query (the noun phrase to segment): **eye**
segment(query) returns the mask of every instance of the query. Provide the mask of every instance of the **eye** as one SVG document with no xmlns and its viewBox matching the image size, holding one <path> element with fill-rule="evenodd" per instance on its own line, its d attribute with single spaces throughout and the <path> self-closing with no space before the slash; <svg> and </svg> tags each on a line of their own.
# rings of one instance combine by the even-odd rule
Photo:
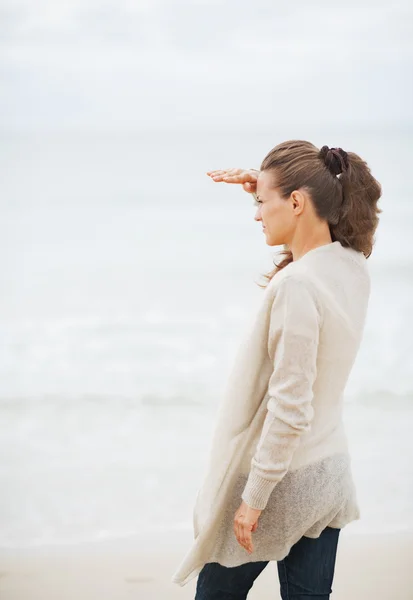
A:
<svg viewBox="0 0 413 600">
<path fill-rule="evenodd" d="M 254 193 L 252 193 L 252 194 L 254 201 L 254 206 L 258 206 L 263 203 L 262 202 L 262 201 L 258 199 L 256 194 Z"/>
</svg>

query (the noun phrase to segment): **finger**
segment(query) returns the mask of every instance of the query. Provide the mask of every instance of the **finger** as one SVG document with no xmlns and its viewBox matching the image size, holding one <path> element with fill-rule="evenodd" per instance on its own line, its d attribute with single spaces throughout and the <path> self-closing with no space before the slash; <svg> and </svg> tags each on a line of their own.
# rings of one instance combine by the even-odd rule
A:
<svg viewBox="0 0 413 600">
<path fill-rule="evenodd" d="M 239 170 L 240 169 L 228 169 L 226 170 L 221 170 L 215 171 L 210 174 L 210 177 L 215 181 L 226 181 L 225 177 L 236 177 Z"/>
<path fill-rule="evenodd" d="M 234 522 L 234 533 L 237 540 L 240 545 L 241 545 L 240 532 L 239 524 L 238 523 L 237 519 L 235 519 Z"/>
<path fill-rule="evenodd" d="M 247 192 L 251 194 L 252 193 L 256 193 L 257 188 L 256 183 L 252 183 L 248 182 L 243 184 L 243 189 Z"/>
<path fill-rule="evenodd" d="M 247 550 L 247 548 L 245 544 L 243 530 L 243 525 L 239 518 L 239 517 L 234 520 L 234 532 L 237 540 L 240 545 Z"/>
<path fill-rule="evenodd" d="M 225 183 L 239 184 L 244 182 L 243 181 L 242 179 L 239 175 L 236 175 L 232 176 L 223 176 L 222 179 Z"/>
<path fill-rule="evenodd" d="M 243 548 L 245 548 L 248 552 L 248 542 L 247 542 L 245 525 L 242 521 L 239 525 L 239 542 Z"/>
<path fill-rule="evenodd" d="M 226 170 L 227 174 L 227 175 L 232 176 L 241 175 L 244 171 L 244 169 L 238 168 L 231 168 Z"/>
<path fill-rule="evenodd" d="M 247 183 L 256 184 L 257 180 L 256 176 L 252 173 L 244 170 L 239 170 L 235 173 L 229 173 L 223 176 L 225 182 Z"/>
<path fill-rule="evenodd" d="M 206 172 L 208 173 L 206 174 L 213 175 L 221 175 L 225 174 L 232 175 L 236 174 L 242 171 L 242 169 L 236 168 L 227 168 L 225 169 L 218 169 Z"/>
<path fill-rule="evenodd" d="M 214 180 L 214 181 L 218 179 L 222 180 L 222 177 L 226 174 L 224 173 L 219 173 L 215 174 L 210 174 L 209 177 Z"/>
<path fill-rule="evenodd" d="M 237 170 L 236 172 L 229 172 L 223 175 L 223 179 L 225 182 L 232 183 L 244 183 L 248 181 L 250 181 L 250 176 L 244 171 Z"/>
<path fill-rule="evenodd" d="M 246 525 L 243 525 L 241 528 L 241 541 L 243 546 L 247 551 L 248 549 L 248 542 Z"/>
<path fill-rule="evenodd" d="M 211 176 L 217 175 L 221 175 L 226 173 L 228 171 L 223 169 L 217 169 L 219 170 L 208 171 L 207 174 Z"/>
<path fill-rule="evenodd" d="M 250 525 L 245 524 L 243 528 L 243 533 L 244 547 L 250 552 L 252 552 L 252 537 L 251 532 Z"/>
<path fill-rule="evenodd" d="M 231 176 L 238 175 L 242 174 L 243 170 L 244 169 L 234 168 L 230 168 L 226 169 L 220 169 L 206 172 L 208 173 L 206 174 L 212 177 L 219 176 Z"/>
<path fill-rule="evenodd" d="M 212 177 L 213 181 L 223 181 L 226 183 L 242 183 L 242 180 L 239 175 L 230 175 L 232 176 L 226 175 L 213 175 Z"/>
</svg>

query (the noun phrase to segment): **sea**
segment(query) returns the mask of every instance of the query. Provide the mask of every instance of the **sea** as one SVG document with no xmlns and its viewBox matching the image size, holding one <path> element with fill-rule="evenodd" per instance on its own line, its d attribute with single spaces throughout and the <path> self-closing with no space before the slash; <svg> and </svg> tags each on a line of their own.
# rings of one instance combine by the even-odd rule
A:
<svg viewBox="0 0 413 600">
<path fill-rule="evenodd" d="M 258 168 L 266 153 L 280 141 L 297 137 L 354 151 L 364 158 L 383 187 L 382 210 L 373 253 L 369 259 L 372 289 L 364 338 L 346 389 L 344 417 L 362 518 L 347 527 L 352 534 L 413 530 L 413 206 L 411 179 L 413 159 L 413 131 L 388 128 L 340 129 L 313 127 L 304 129 L 275 126 L 253 130 L 146 128 L 131 131 L 81 130 L 1 132 L 0 141 L 1 170 L 0 189 L 0 548 L 17 548 L 69 544 L 132 536 L 148 531 L 191 530 L 193 503 L 206 466 L 216 412 L 239 344 L 262 297 L 263 274 L 271 270 L 280 247 L 267 247 L 251 196 L 238 186 L 211 182 L 206 170 L 233 167 Z"/>
</svg>

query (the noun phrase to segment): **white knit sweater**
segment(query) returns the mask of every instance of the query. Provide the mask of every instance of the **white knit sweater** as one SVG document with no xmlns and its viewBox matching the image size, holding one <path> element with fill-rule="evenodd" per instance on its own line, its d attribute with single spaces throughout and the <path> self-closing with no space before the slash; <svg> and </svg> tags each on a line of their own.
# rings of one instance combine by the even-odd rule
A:
<svg viewBox="0 0 413 600">
<path fill-rule="evenodd" d="M 198 574 L 206 562 L 216 562 L 229 567 L 252 561 L 281 560 L 302 536 L 316 538 L 326 526 L 341 528 L 360 516 L 351 470 L 351 463 L 342 419 L 343 393 L 362 339 L 370 291 L 370 280 L 365 256 L 335 241 L 311 250 L 276 274 L 264 291 L 262 302 L 240 346 L 219 408 L 206 474 L 197 496 L 193 513 L 194 543 L 173 575 L 172 581 L 182 586 Z M 237 542 L 233 529 L 233 519 L 243 499 L 250 507 L 262 509 L 257 529 L 252 535 L 254 550 L 251 555 Z"/>
</svg>

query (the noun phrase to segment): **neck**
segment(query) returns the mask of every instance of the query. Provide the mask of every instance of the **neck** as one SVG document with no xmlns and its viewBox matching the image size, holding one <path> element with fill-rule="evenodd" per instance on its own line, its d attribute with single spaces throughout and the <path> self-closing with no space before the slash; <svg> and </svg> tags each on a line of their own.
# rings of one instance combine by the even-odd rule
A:
<svg viewBox="0 0 413 600">
<path fill-rule="evenodd" d="M 324 232 L 320 235 L 307 235 L 300 238 L 295 237 L 292 241 L 288 246 L 292 253 L 294 261 L 299 259 L 303 256 L 309 251 L 318 247 L 328 244 L 332 243 L 332 239 L 329 230 L 328 233 Z"/>
</svg>

